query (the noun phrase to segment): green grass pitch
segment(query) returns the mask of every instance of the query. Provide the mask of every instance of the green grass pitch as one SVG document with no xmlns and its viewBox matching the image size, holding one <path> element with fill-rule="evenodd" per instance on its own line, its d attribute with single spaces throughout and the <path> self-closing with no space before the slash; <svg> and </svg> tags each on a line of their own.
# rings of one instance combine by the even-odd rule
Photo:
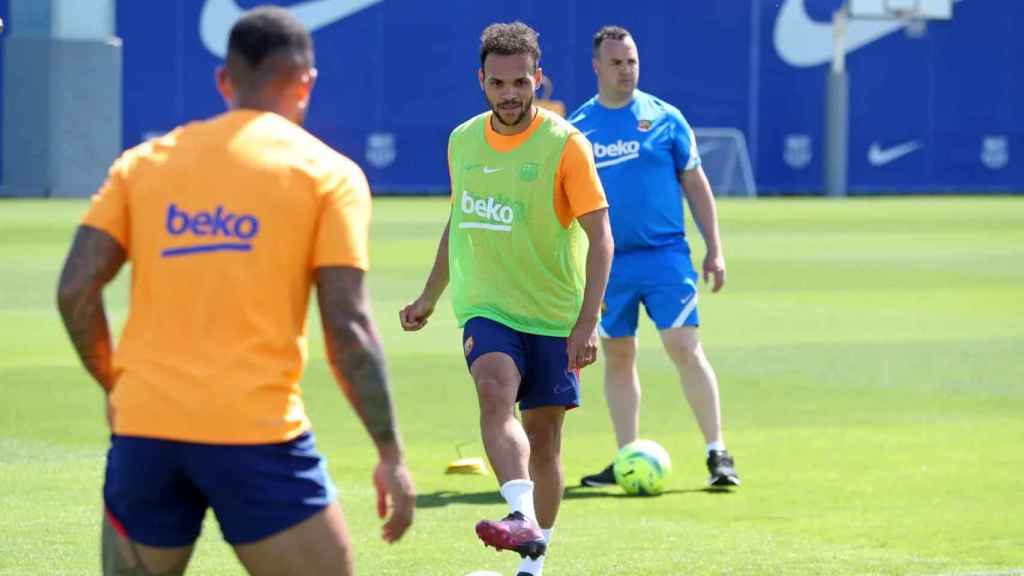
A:
<svg viewBox="0 0 1024 576">
<path fill-rule="evenodd" d="M 1024 574 L 1024 200 L 1016 198 L 905 198 L 901 199 L 721 201 L 720 210 L 729 274 L 725 292 L 713 296 L 702 287 L 700 306 L 705 347 L 721 381 L 726 438 L 745 485 L 728 495 L 704 492 L 703 444 L 674 375 L 649 324 L 641 330 L 642 434 L 666 446 L 675 466 L 665 494 L 655 498 L 626 498 L 616 489 L 568 491 L 547 562 L 548 574 L 884 575 Z M 481 457 L 475 397 L 447 299 L 425 332 L 405 335 L 397 324 L 398 307 L 417 294 L 429 268 L 448 206 L 444 199 L 382 199 L 376 202 L 370 284 L 393 381 L 407 453 L 419 492 L 416 524 L 404 540 L 393 547 L 380 542 L 370 479 L 375 452 L 326 368 L 318 322 L 310 322 L 311 359 L 304 381 L 307 405 L 351 526 L 359 574 L 458 576 L 480 569 L 512 574 L 519 558 L 481 547 L 472 530 L 477 519 L 505 515 L 493 477 L 443 475 L 459 444 L 464 455 Z M 107 439 L 99 389 L 84 375 L 64 335 L 53 303 L 57 274 L 84 201 L 2 201 L 0 216 L 0 575 L 97 574 L 102 465 Z M 566 418 L 564 461 L 568 485 L 609 462 L 615 448 L 598 365 L 584 371 L 584 405 Z M 210 514 L 193 560 L 191 574 L 239 574 L 241 570 Z M 115 325 L 124 320 L 127 274 L 123 272 L 105 296 Z"/>
</svg>

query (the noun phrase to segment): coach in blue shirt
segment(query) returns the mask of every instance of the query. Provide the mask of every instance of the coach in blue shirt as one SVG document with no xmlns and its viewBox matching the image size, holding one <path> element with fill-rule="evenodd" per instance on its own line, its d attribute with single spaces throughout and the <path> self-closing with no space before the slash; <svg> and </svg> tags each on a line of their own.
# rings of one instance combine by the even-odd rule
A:
<svg viewBox="0 0 1024 576">
<path fill-rule="evenodd" d="M 684 228 L 684 213 L 679 187 L 681 183 L 707 249 L 702 267 L 704 282 L 712 281 L 712 292 L 718 292 L 725 283 L 725 262 L 721 247 L 714 196 L 702 168 L 694 133 L 678 108 L 638 89 L 639 59 L 636 42 L 625 28 L 608 25 L 597 32 L 593 44 L 593 65 L 598 81 L 598 93 L 570 116 L 570 121 L 592 142 L 596 164 L 608 198 L 615 252 L 600 328 L 605 358 L 605 391 L 620 448 L 638 438 L 640 389 L 636 365 L 636 331 L 640 303 L 657 327 L 667 353 L 677 367 L 683 389 L 705 439 L 709 484 L 714 487 L 736 486 L 740 482 L 722 435 L 717 378 L 703 351 L 698 336 L 697 281 Z M 581 479 L 584 486 L 602 486 L 616 483 L 610 465 L 600 472 Z"/>
</svg>

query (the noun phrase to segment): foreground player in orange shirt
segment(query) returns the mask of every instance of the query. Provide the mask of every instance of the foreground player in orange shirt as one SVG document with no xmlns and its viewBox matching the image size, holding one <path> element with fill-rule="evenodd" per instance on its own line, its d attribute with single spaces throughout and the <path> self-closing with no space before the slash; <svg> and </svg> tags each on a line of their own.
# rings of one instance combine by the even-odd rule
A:
<svg viewBox="0 0 1024 576">
<path fill-rule="evenodd" d="M 381 532 L 388 543 L 400 539 L 413 520 L 415 493 L 405 464 L 382 354 L 364 286 L 371 198 L 362 170 L 300 127 L 315 79 L 311 37 L 285 9 L 263 8 L 247 12 L 231 30 L 226 66 L 218 71 L 217 84 L 231 111 L 207 121 L 191 123 L 126 152 L 114 165 L 78 230 L 61 275 L 58 298 L 65 325 L 85 367 L 107 393 L 108 418 L 112 432 L 104 485 L 103 574 L 183 574 L 208 507 L 213 507 L 224 536 L 250 574 L 353 574 L 352 557 L 345 522 L 304 411 L 299 385 L 306 357 L 305 320 L 311 285 L 315 282 L 329 358 L 345 393 L 378 448 L 380 460 L 374 472 L 380 516 L 392 511 Z M 131 305 L 119 344 L 114 352 L 100 292 L 127 259 L 132 261 Z"/>
</svg>

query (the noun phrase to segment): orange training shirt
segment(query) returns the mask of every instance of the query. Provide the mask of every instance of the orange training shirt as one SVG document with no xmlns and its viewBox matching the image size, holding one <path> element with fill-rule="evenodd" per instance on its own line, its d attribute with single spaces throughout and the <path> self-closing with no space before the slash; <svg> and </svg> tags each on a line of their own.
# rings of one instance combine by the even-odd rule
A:
<svg viewBox="0 0 1024 576">
<path fill-rule="evenodd" d="M 93 198 L 82 224 L 105 231 L 122 245 L 131 263 L 131 301 L 128 316 L 113 358 L 119 376 L 111 395 L 115 434 L 217 444 L 256 444 L 288 441 L 310 428 L 299 386 L 307 355 L 305 318 L 315 269 L 326 265 L 368 269 L 368 230 L 371 207 L 369 187 L 361 169 L 297 125 L 274 113 L 239 109 L 202 122 L 191 123 L 125 152 L 112 166 L 108 180 Z"/>
</svg>

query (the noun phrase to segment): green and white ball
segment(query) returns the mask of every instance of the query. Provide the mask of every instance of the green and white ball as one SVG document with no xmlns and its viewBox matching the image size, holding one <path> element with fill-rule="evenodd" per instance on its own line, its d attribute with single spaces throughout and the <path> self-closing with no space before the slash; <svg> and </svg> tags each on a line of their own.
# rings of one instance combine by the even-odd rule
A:
<svg viewBox="0 0 1024 576">
<path fill-rule="evenodd" d="M 617 483 L 628 495 L 655 495 L 661 493 L 671 472 L 671 460 L 666 450 L 656 442 L 649 440 L 636 440 L 620 449 L 614 461 L 613 466 L 614 475 Z"/>
</svg>

